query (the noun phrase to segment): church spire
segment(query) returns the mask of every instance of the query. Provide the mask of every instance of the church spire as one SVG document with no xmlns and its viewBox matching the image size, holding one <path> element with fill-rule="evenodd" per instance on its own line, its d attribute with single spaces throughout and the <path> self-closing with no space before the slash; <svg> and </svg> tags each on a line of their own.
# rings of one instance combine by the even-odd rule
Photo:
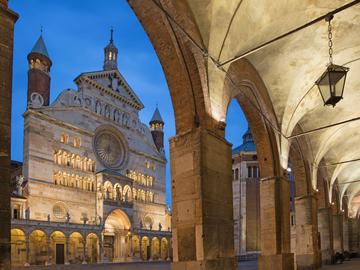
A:
<svg viewBox="0 0 360 270">
<path fill-rule="evenodd" d="M 117 68 L 117 60 L 118 50 L 114 44 L 113 37 L 113 28 L 111 28 L 110 33 L 110 39 L 109 43 L 104 49 L 104 56 L 105 56 L 103 69 L 106 70 L 116 70 Z"/>
<path fill-rule="evenodd" d="M 152 117 L 149 123 L 152 136 L 155 144 L 158 150 L 161 151 L 164 147 L 164 132 L 163 130 L 164 126 L 164 122 L 162 118 L 159 110 L 157 106 Z"/>
<path fill-rule="evenodd" d="M 50 69 L 52 65 L 52 62 L 48 53 L 42 34 L 42 29 L 41 34 L 31 51 L 27 57 L 29 65 L 28 74 L 28 106 L 36 107 L 47 106 L 49 105 L 50 95 Z"/>
</svg>

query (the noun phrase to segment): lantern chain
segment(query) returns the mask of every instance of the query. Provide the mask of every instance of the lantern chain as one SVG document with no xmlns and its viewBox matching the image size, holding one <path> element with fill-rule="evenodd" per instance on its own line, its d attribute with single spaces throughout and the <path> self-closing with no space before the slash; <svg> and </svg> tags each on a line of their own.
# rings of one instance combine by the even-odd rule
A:
<svg viewBox="0 0 360 270">
<path fill-rule="evenodd" d="M 332 45 L 333 47 L 332 36 L 332 30 L 331 19 L 329 19 L 328 24 L 328 38 L 329 42 L 328 40 L 329 52 L 329 64 L 331 65 L 333 62 L 333 52 Z"/>
</svg>

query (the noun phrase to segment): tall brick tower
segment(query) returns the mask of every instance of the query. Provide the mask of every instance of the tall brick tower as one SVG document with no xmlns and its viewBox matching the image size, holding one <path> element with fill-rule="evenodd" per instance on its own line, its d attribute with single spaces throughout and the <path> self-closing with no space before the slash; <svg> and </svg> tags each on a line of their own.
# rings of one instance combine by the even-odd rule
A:
<svg viewBox="0 0 360 270">
<path fill-rule="evenodd" d="M 163 133 L 164 122 L 162 118 L 158 109 L 157 107 L 149 123 L 150 125 L 151 132 L 154 142 L 156 146 L 159 151 L 163 149 L 164 147 L 164 131 Z"/>
<path fill-rule="evenodd" d="M 34 46 L 32 50 L 27 57 L 29 65 L 28 76 L 28 106 L 34 107 L 47 106 L 49 105 L 50 93 L 50 76 L 49 74 L 52 63 L 48 54 L 42 35 L 41 35 Z"/>
<path fill-rule="evenodd" d="M 11 252 L 11 239 L 10 235 L 11 225 L 10 202 L 10 181 L 11 139 L 11 112 L 12 90 L 13 49 L 13 45 L 14 25 L 18 18 L 18 14 L 9 9 L 7 0 L 0 0 L 0 154 L 0 199 L 1 197 L 0 207 L 0 269 L 10 270 Z"/>
</svg>

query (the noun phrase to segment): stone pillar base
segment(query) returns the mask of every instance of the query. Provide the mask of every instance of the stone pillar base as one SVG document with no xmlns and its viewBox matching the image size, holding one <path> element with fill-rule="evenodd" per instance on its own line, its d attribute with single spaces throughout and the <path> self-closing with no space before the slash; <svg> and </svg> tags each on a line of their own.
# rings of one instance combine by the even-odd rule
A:
<svg viewBox="0 0 360 270">
<path fill-rule="evenodd" d="M 271 255 L 260 255 L 258 260 L 259 264 L 258 270 L 294 270 L 294 254 L 292 253 L 283 253 L 285 254 Z"/>
<path fill-rule="evenodd" d="M 188 269 L 195 270 L 235 270 L 236 268 L 236 263 L 234 258 L 219 258 L 221 259 L 213 260 L 191 261 L 177 262 L 173 262 L 171 265 L 171 270 L 190 270 Z"/>
<path fill-rule="evenodd" d="M 319 260 L 317 259 L 319 256 L 319 254 L 303 254 L 301 255 L 297 255 L 296 258 L 297 270 L 308 270 L 317 269 L 321 267 L 321 263 L 319 266 Z"/>
<path fill-rule="evenodd" d="M 333 264 L 332 263 L 332 257 L 333 255 L 331 250 L 322 250 L 321 252 L 322 260 L 322 264 L 327 265 Z"/>
</svg>

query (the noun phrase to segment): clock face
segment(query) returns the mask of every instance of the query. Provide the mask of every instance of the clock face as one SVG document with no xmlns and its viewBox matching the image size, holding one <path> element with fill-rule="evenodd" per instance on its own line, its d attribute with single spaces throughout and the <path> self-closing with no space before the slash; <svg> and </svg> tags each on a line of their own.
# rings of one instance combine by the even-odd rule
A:
<svg viewBox="0 0 360 270">
<path fill-rule="evenodd" d="M 30 97 L 31 102 L 31 106 L 35 108 L 39 108 L 39 107 L 43 106 L 44 102 L 44 100 L 41 94 L 37 93 L 38 92 L 33 92 Z"/>
<path fill-rule="evenodd" d="M 95 136 L 94 143 L 94 147 L 95 153 L 101 163 L 106 167 L 113 169 L 117 169 L 121 167 L 124 163 L 126 158 L 125 147 L 119 137 L 114 134 L 110 131 L 105 130 L 100 132 Z"/>
</svg>

